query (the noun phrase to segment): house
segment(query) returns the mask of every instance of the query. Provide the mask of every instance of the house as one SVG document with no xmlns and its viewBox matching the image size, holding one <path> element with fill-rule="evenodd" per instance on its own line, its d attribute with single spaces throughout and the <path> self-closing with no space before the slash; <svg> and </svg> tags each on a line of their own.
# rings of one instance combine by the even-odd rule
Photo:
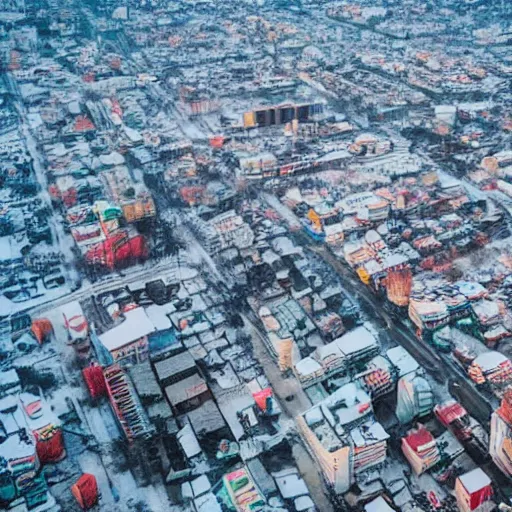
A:
<svg viewBox="0 0 512 512">
<path fill-rule="evenodd" d="M 156 330 L 143 308 L 138 307 L 124 313 L 124 319 L 121 323 L 109 330 L 99 336 L 100 341 L 112 355 L 114 361 L 124 365 L 136 364 L 145 360 L 148 356 L 148 335 Z"/>
<path fill-rule="evenodd" d="M 184 413 L 193 410 L 211 398 L 211 394 L 205 381 L 197 372 L 190 376 L 176 382 L 166 387 L 165 392 L 170 404 L 177 413 Z"/>
</svg>

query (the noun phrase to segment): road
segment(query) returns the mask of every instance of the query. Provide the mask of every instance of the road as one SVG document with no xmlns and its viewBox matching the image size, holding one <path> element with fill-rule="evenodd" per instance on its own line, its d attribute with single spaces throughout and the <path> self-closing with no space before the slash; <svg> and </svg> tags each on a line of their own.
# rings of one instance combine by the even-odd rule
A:
<svg viewBox="0 0 512 512">
<path fill-rule="evenodd" d="M 299 382 L 294 376 L 286 377 L 280 370 L 275 361 L 269 353 L 260 330 L 244 315 L 244 320 L 247 331 L 251 336 L 254 356 L 262 366 L 283 412 L 284 419 L 293 421 L 298 416 L 308 410 L 312 405 Z M 298 468 L 305 482 L 318 509 L 323 512 L 335 512 L 329 498 L 327 489 L 315 462 L 302 444 L 298 442 L 293 444 L 292 452 Z M 290 402 L 285 399 L 290 396 L 295 397 Z"/>
<path fill-rule="evenodd" d="M 416 337 L 407 325 L 387 313 L 384 309 L 383 303 L 358 279 L 354 275 L 351 270 L 342 264 L 339 260 L 325 245 L 321 245 L 315 242 L 302 231 L 293 234 L 299 244 L 308 248 L 320 256 L 328 265 L 334 269 L 341 279 L 345 289 L 364 304 L 371 315 L 387 327 L 389 336 L 408 351 L 438 383 L 448 384 L 448 380 L 457 385 L 458 393 L 457 397 L 470 414 L 480 421 L 487 430 L 492 408 L 489 404 L 489 398 L 481 394 L 469 380 L 448 357 L 440 357 L 429 344 Z M 267 194 L 261 194 L 262 199 L 275 209 L 285 222 L 295 224 L 300 221 L 291 210 L 281 204 L 276 208 L 278 199 Z"/>
<path fill-rule="evenodd" d="M 440 357 L 431 346 L 416 337 L 409 327 L 400 320 L 389 315 L 383 308 L 383 304 L 352 272 L 348 267 L 344 266 L 332 252 L 325 246 L 316 243 L 301 230 L 293 235 L 299 244 L 308 248 L 318 255 L 329 265 L 333 268 L 341 279 L 345 289 L 365 305 L 372 319 L 376 319 L 387 328 L 388 335 L 410 353 L 438 383 L 445 385 L 454 398 L 460 402 L 473 417 L 477 419 L 488 432 L 490 415 L 497 405 L 493 397 L 487 397 L 480 393 L 459 366 L 454 363 L 448 356 Z M 512 494 L 512 484 L 510 479 L 502 473 L 492 461 L 485 461 L 484 468 L 486 472 L 499 486 L 500 493 L 507 496 Z M 278 212 L 285 221 L 294 224 L 301 221 L 288 208 L 280 203 L 276 204 L 277 198 L 268 194 L 262 194 L 264 200 Z M 265 361 L 264 368 L 271 367 L 271 363 Z M 474 461 L 481 464 L 483 461 Z"/>
<path fill-rule="evenodd" d="M 372 294 L 364 284 L 354 280 L 347 268 L 343 266 L 327 248 L 317 246 L 312 249 L 333 267 L 343 280 L 343 284 L 348 290 L 358 294 L 360 298 L 371 308 L 373 315 L 380 318 L 388 327 L 388 332 L 391 337 L 408 351 L 425 369 L 437 382 L 444 383 L 452 382 L 456 384 L 458 398 L 467 410 L 488 430 L 488 422 L 493 409 L 489 404 L 489 398 L 481 394 L 455 364 L 446 357 L 440 357 L 430 345 L 417 337 L 403 322 L 388 315 L 383 309 L 383 305 L 376 296 Z"/>
<path fill-rule="evenodd" d="M 52 213 L 51 219 L 47 219 L 51 229 L 53 238 L 58 244 L 61 252 L 64 257 L 65 268 L 68 273 L 67 280 L 69 283 L 73 276 L 69 275 L 70 270 L 75 268 L 74 256 L 63 229 L 63 225 L 52 206 L 50 196 L 48 190 L 48 184 L 45 170 L 43 164 L 41 155 L 38 149 L 36 141 L 30 130 L 26 116 L 27 113 L 25 108 L 20 102 L 17 106 L 21 121 L 20 127 L 26 142 L 27 149 L 32 159 L 33 168 L 37 180 L 41 188 L 39 196 L 49 208 Z"/>
<path fill-rule="evenodd" d="M 110 274 L 93 283 L 88 282 L 78 289 L 62 297 L 47 301 L 36 306 L 27 308 L 24 312 L 30 312 L 34 317 L 73 301 L 87 299 L 95 295 L 124 288 L 129 284 L 145 280 L 150 281 L 158 278 L 172 282 L 177 282 L 182 274 L 188 271 L 185 264 L 179 264 L 177 257 L 168 257 L 160 260 L 156 263 L 150 262 L 143 265 L 132 267 L 123 271 L 124 273 Z"/>
</svg>

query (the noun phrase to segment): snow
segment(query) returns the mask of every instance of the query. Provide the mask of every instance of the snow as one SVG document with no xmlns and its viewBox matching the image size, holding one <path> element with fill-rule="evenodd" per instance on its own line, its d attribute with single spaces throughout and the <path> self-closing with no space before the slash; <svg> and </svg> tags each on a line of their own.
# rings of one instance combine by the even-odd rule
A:
<svg viewBox="0 0 512 512">
<path fill-rule="evenodd" d="M 474 364 L 479 365 L 484 372 L 493 370 L 497 367 L 502 363 L 507 361 L 509 359 L 501 353 L 494 351 L 489 351 L 480 355 L 474 360 Z"/>
<path fill-rule="evenodd" d="M 413 357 L 401 346 L 398 346 L 388 350 L 386 354 L 394 366 L 398 368 L 399 378 L 413 372 L 417 371 L 419 369 L 419 365 Z"/>
<path fill-rule="evenodd" d="M 124 164 L 125 160 L 123 156 L 120 153 L 116 152 L 111 152 L 110 154 L 106 155 L 100 155 L 99 159 L 101 163 L 105 166 L 111 166 L 120 165 Z"/>
<path fill-rule="evenodd" d="M 344 150 L 337 150 L 339 151 L 334 151 L 326 154 L 319 158 L 318 161 L 320 163 L 333 161 L 342 159 L 349 158 L 352 156 L 348 151 Z"/>
<path fill-rule="evenodd" d="M 267 193 L 263 193 L 262 195 L 266 203 L 276 211 L 280 215 L 282 219 L 286 221 L 291 229 L 301 228 L 301 223 L 297 216 L 289 209 L 280 202 L 276 197 L 272 195 Z M 299 194 L 300 197 L 300 191 Z"/>
<path fill-rule="evenodd" d="M 202 475 L 191 482 L 191 486 L 193 491 L 194 497 L 198 497 L 206 493 L 211 490 L 211 485 L 207 476 L 206 475 Z"/>
<path fill-rule="evenodd" d="M 302 496 L 295 499 L 294 502 L 295 509 L 299 512 L 305 511 L 313 509 L 314 505 L 313 501 L 312 500 L 309 496 Z"/>
<path fill-rule="evenodd" d="M 383 441 L 389 439 L 389 436 L 380 423 L 373 421 L 369 421 L 356 428 L 351 430 L 350 434 L 354 442 L 356 447 L 364 447 L 370 439 L 370 443 L 373 442 Z"/>
<path fill-rule="evenodd" d="M 490 485 L 491 481 L 484 471 L 480 468 L 477 468 L 465 474 L 460 476 L 459 479 L 467 491 L 471 494 L 480 490 L 481 489 Z"/>
<path fill-rule="evenodd" d="M 155 327 L 148 317 L 144 309 L 139 307 L 125 313 L 125 319 L 122 323 L 110 330 L 99 336 L 100 342 L 110 351 L 114 350 L 133 342 L 155 331 Z"/>
<path fill-rule="evenodd" d="M 7 317 L 11 315 L 15 306 L 13 302 L 3 295 L 0 295 L 0 318 L 5 317 Z"/>
<path fill-rule="evenodd" d="M 349 355 L 361 351 L 366 350 L 378 345 L 377 341 L 371 332 L 365 326 L 360 326 L 335 340 L 335 342 L 344 355 Z"/>
<path fill-rule="evenodd" d="M 15 244 L 15 239 L 11 236 L 4 236 L 0 238 L 0 261 L 7 262 L 14 260 L 22 260 L 22 255 L 20 251 L 21 247 L 17 244 Z"/>
<path fill-rule="evenodd" d="M 24 407 L 26 407 L 30 404 L 41 400 L 41 407 L 40 416 L 36 416 L 37 413 L 31 417 L 27 414 L 25 414 L 25 418 L 28 425 L 32 431 L 38 430 L 51 424 L 59 426 L 60 422 L 44 399 L 40 399 L 40 397 L 27 392 L 21 392 L 19 398 Z"/>
<path fill-rule="evenodd" d="M 194 433 L 190 424 L 186 424 L 184 428 L 177 433 L 177 438 L 187 458 L 191 458 L 201 453 L 201 448 Z"/>
<path fill-rule="evenodd" d="M 181 491 L 182 497 L 185 500 L 192 499 L 194 496 L 191 484 L 190 482 L 184 482 L 181 487 Z"/>
<path fill-rule="evenodd" d="M 364 509 L 365 511 L 366 512 L 392 512 L 393 510 L 381 496 L 380 496 L 374 500 L 366 505 Z"/>
<path fill-rule="evenodd" d="M 309 494 L 308 489 L 303 479 L 300 477 L 296 468 L 288 468 L 272 474 L 276 482 L 278 488 L 283 498 L 286 499 L 293 498 Z"/>
<path fill-rule="evenodd" d="M 7 437 L 7 439 L 0 444 L 0 456 L 8 461 L 11 460 L 17 460 L 22 458 L 29 457 L 35 455 L 35 447 L 32 443 L 23 441 L 18 433 Z"/>
<path fill-rule="evenodd" d="M 12 369 L 0 371 L 0 387 L 5 387 L 9 386 L 10 387 L 14 386 L 19 385 L 20 381 L 16 371 L 13 367 Z"/>
<path fill-rule="evenodd" d="M 318 360 L 322 361 L 328 358 L 335 357 L 336 359 L 343 360 L 344 356 L 339 347 L 336 340 L 324 346 L 318 347 L 315 352 L 315 356 Z"/>
<path fill-rule="evenodd" d="M 60 307 L 60 312 L 64 318 L 69 320 L 76 316 L 83 316 L 84 313 L 80 304 L 78 301 L 72 301 Z"/>
<path fill-rule="evenodd" d="M 275 239 L 271 241 L 272 246 L 275 251 L 282 256 L 288 255 L 299 254 L 302 252 L 301 248 L 295 246 L 292 240 L 287 237 L 283 236 Z"/>
<path fill-rule="evenodd" d="M 154 304 L 145 309 L 147 315 L 149 319 L 152 323 L 156 329 L 158 331 L 170 329 L 172 327 L 172 323 L 167 315 L 171 312 L 169 306 L 161 306 Z"/>
<path fill-rule="evenodd" d="M 194 502 L 196 508 L 198 512 L 222 512 L 222 509 L 215 496 L 212 492 L 208 492 L 210 493 L 204 495 L 199 498 L 195 499 Z"/>
<path fill-rule="evenodd" d="M 298 362 L 295 366 L 296 373 L 299 375 L 304 376 L 310 375 L 316 373 L 314 372 L 322 371 L 322 366 L 316 361 L 310 357 L 306 357 Z M 317 349 L 318 350 L 321 348 Z"/>
<path fill-rule="evenodd" d="M 371 400 L 368 394 L 364 391 L 360 389 L 353 383 L 348 383 L 340 388 L 325 400 L 324 403 L 328 408 L 334 408 L 339 405 L 343 406 L 338 408 L 333 411 L 336 416 L 338 421 L 342 426 L 359 419 L 371 412 Z M 368 404 L 370 407 L 362 407 Z"/>
</svg>

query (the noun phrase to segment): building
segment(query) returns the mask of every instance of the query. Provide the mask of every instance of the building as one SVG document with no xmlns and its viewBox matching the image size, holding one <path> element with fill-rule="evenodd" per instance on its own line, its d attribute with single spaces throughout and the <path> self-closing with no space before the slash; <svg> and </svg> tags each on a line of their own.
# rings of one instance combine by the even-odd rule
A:
<svg viewBox="0 0 512 512">
<path fill-rule="evenodd" d="M 370 396 L 354 384 L 349 383 L 297 418 L 299 431 L 313 457 L 319 465 L 325 479 L 337 494 L 346 492 L 356 480 L 358 476 L 373 468 L 377 467 L 385 461 L 388 435 L 379 423 L 374 419 Z"/>
<path fill-rule="evenodd" d="M 142 307 L 137 307 L 124 313 L 124 320 L 116 326 L 109 330 L 99 336 L 100 341 L 112 355 L 114 361 L 124 365 L 136 364 L 148 358 L 148 335 L 155 331 L 155 327 L 148 317 L 145 311 Z"/>
</svg>

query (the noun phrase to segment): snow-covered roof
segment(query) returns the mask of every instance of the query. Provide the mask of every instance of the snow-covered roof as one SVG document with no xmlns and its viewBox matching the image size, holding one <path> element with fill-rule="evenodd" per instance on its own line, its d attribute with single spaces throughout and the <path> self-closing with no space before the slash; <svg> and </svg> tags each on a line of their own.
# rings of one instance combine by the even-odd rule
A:
<svg viewBox="0 0 512 512">
<path fill-rule="evenodd" d="M 336 416 L 338 423 L 342 426 L 359 419 L 368 414 L 372 411 L 371 404 L 371 399 L 365 391 L 359 388 L 353 383 L 348 383 L 337 390 L 323 402 L 331 411 Z"/>
<path fill-rule="evenodd" d="M 11 369 L 0 371 L 0 387 L 6 387 L 17 386 L 20 382 L 16 369 L 12 368 Z"/>
<path fill-rule="evenodd" d="M 244 382 L 235 387 L 219 392 L 215 393 L 215 397 L 220 410 L 231 430 L 236 440 L 239 440 L 245 433 L 238 416 L 236 412 L 244 411 L 249 414 L 250 422 L 254 421 L 254 412 L 251 416 L 252 407 L 255 405 L 255 401 Z"/>
<path fill-rule="evenodd" d="M 381 424 L 376 421 L 371 421 L 371 420 L 351 430 L 350 433 L 356 447 L 364 447 L 364 446 L 389 439 L 389 434 L 384 429 Z"/>
<path fill-rule="evenodd" d="M 314 508 L 314 503 L 310 497 L 311 496 L 302 496 L 295 499 L 294 502 L 295 509 L 299 512 L 311 510 Z"/>
<path fill-rule="evenodd" d="M 155 327 L 148 317 L 144 309 L 140 307 L 129 311 L 124 314 L 125 318 L 123 322 L 99 336 L 101 343 L 110 351 L 118 349 L 139 339 L 155 331 Z"/>
<path fill-rule="evenodd" d="M 210 434 L 219 430 L 224 427 L 226 424 L 217 406 L 213 400 L 208 400 L 199 407 L 188 413 L 189 420 L 196 434 L 201 438 L 206 437 Z"/>
<path fill-rule="evenodd" d="M 211 485 L 207 476 L 202 474 L 201 476 L 192 481 L 191 485 L 194 497 L 202 496 L 201 495 L 206 493 L 211 490 Z"/>
<path fill-rule="evenodd" d="M 490 485 L 491 481 L 485 472 L 481 468 L 477 468 L 463 475 L 459 476 L 459 479 L 463 485 L 466 490 L 471 494 L 481 489 Z"/>
<path fill-rule="evenodd" d="M 374 335 L 364 326 L 359 326 L 341 337 L 335 340 L 336 344 L 343 353 L 343 354 L 348 355 L 361 351 L 366 350 L 374 346 L 379 345 Z"/>
<path fill-rule="evenodd" d="M 222 508 L 213 492 L 209 492 L 195 499 L 194 500 L 195 509 L 199 512 L 222 512 Z"/>
<path fill-rule="evenodd" d="M 365 512 L 393 512 L 393 510 L 381 496 L 380 496 L 374 500 L 366 505 L 364 508 Z"/>
<path fill-rule="evenodd" d="M 416 371 L 419 369 L 419 365 L 415 359 L 401 346 L 398 346 L 388 350 L 386 354 L 389 359 L 392 363 L 398 370 L 399 377 L 403 376 Z"/>
<path fill-rule="evenodd" d="M 149 318 L 157 331 L 170 329 L 173 326 L 168 316 L 169 311 L 170 307 L 161 306 L 154 304 L 146 307 L 146 313 Z"/>
<path fill-rule="evenodd" d="M 99 159 L 102 164 L 106 166 L 111 166 L 120 165 L 124 164 L 125 160 L 123 156 L 119 153 L 114 151 L 106 155 L 100 155 Z"/>
<path fill-rule="evenodd" d="M 316 361 L 310 357 L 306 357 L 295 364 L 295 368 L 296 372 L 299 376 L 305 376 L 310 375 L 323 370 L 322 366 Z"/>
<path fill-rule="evenodd" d="M 172 406 L 177 405 L 193 398 L 207 391 L 208 389 L 205 381 L 199 374 L 195 374 L 165 388 L 165 392 Z"/>
<path fill-rule="evenodd" d="M 309 493 L 308 489 L 303 479 L 299 475 L 297 468 L 288 468 L 272 474 L 275 480 L 280 493 L 284 499 L 294 498 L 299 496 L 308 495 Z"/>
<path fill-rule="evenodd" d="M 193 431 L 191 426 L 188 423 L 184 428 L 177 433 L 177 439 L 181 446 L 185 454 L 189 459 L 201 453 L 201 448 Z"/>
<path fill-rule="evenodd" d="M 17 433 L 7 437 L 7 439 L 0 444 L 0 457 L 4 458 L 8 461 L 14 461 L 35 455 L 36 451 L 33 443 L 24 441 Z"/>
<path fill-rule="evenodd" d="M 164 381 L 174 376 L 195 368 L 196 364 L 193 358 L 188 351 L 186 351 L 164 359 L 155 363 L 155 370 L 159 380 Z"/>
<path fill-rule="evenodd" d="M 489 351 L 480 355 L 474 360 L 474 364 L 479 365 L 483 371 L 489 371 L 495 368 L 509 359 L 506 356 L 498 352 L 494 351 Z"/>
</svg>

